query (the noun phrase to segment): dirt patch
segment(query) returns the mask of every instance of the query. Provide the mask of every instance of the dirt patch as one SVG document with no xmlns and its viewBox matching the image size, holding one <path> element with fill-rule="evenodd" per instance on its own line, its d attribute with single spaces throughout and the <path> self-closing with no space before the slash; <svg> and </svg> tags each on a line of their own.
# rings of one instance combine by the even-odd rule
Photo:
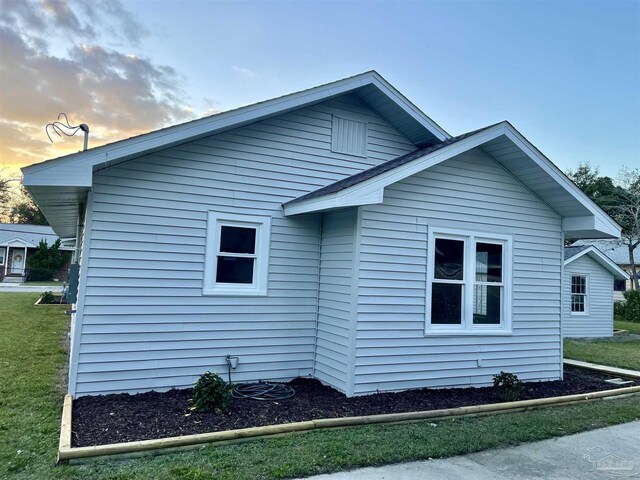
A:
<svg viewBox="0 0 640 480">
<path fill-rule="evenodd" d="M 317 419 L 430 410 L 500 402 L 493 388 L 420 389 L 394 393 L 383 393 L 349 398 L 330 387 L 324 386 L 317 380 L 298 378 L 289 383 L 296 391 L 295 397 L 281 401 L 261 401 L 246 399 L 235 399 L 230 412 L 226 414 L 200 413 L 188 414 L 192 393 L 191 389 L 162 392 L 150 392 L 132 395 L 118 394 L 82 397 L 74 401 L 73 408 L 72 446 L 84 446 L 133 441 L 303 421 Z M 559 381 L 525 383 L 521 400 L 567 395 L 619 388 L 605 381 L 609 376 L 569 367 L 565 367 L 565 380 Z"/>
</svg>

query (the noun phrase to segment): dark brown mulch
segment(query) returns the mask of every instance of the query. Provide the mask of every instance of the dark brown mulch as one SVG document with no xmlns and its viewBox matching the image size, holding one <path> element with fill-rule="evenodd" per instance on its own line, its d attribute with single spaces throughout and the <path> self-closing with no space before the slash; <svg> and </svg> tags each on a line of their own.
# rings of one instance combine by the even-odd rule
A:
<svg viewBox="0 0 640 480">
<path fill-rule="evenodd" d="M 443 389 L 423 389 L 392 393 L 383 393 L 349 398 L 330 387 L 324 386 L 317 380 L 298 378 L 289 383 L 295 388 L 296 394 L 292 399 L 270 402 L 236 398 L 229 414 L 195 413 L 188 415 L 192 390 L 172 390 L 162 393 L 150 392 L 133 395 L 123 394 L 81 397 L 73 402 L 73 446 L 84 446 L 141 440 L 302 421 L 314 419 L 429 410 L 481 404 L 495 403 L 500 401 L 491 387 Z M 592 392 L 620 387 L 604 381 L 608 376 L 573 368 L 565 368 L 565 379 L 561 381 L 537 382 L 526 383 L 521 400 Z"/>
</svg>

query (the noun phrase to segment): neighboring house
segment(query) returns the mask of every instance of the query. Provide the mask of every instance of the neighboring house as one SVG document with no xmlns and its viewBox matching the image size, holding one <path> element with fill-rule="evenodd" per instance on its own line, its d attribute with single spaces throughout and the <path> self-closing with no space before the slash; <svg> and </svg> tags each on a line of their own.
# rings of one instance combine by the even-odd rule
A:
<svg viewBox="0 0 640 480">
<path fill-rule="evenodd" d="M 524 380 L 554 380 L 562 377 L 561 290 L 564 241 L 581 238 L 619 238 L 621 228 L 593 203 L 565 175 L 506 121 L 453 138 L 374 71 L 336 82 L 23 168 L 24 183 L 57 233 L 63 237 L 79 236 L 80 276 L 76 315 L 72 318 L 69 390 L 74 396 L 190 387 L 205 370 L 226 371 L 225 355 L 240 357 L 232 381 L 283 380 L 310 375 L 350 396 L 419 387 L 488 385 L 499 370 L 511 371 Z"/>
<path fill-rule="evenodd" d="M 581 246 L 590 245 L 594 246 L 615 263 L 630 275 L 626 280 L 616 280 L 614 283 L 614 301 L 624 301 L 624 292 L 633 289 L 632 278 L 632 271 L 630 263 L 630 259 L 628 245 L 624 244 L 621 240 L 615 239 L 609 240 L 581 240 L 574 242 L 572 246 Z M 634 260 L 637 266 L 638 274 L 640 276 L 640 245 L 634 249 Z"/>
<path fill-rule="evenodd" d="M 45 240 L 49 246 L 59 239 L 51 227 L 47 226 L 26 224 L 16 224 L 0 223 L 0 281 L 5 282 L 16 282 L 20 283 L 24 281 L 28 270 L 27 260 L 33 253 L 38 246 L 41 240 Z M 57 273 L 56 278 L 62 281 L 66 280 L 66 270 L 63 269 Z M 60 250 L 69 250 L 71 249 L 62 245 Z"/>
<path fill-rule="evenodd" d="M 623 270 L 594 246 L 585 245 L 565 247 L 564 253 L 563 312 L 562 328 L 564 337 L 607 337 L 613 335 L 613 322 L 614 282 L 619 280 L 624 281 L 630 276 Z"/>
</svg>

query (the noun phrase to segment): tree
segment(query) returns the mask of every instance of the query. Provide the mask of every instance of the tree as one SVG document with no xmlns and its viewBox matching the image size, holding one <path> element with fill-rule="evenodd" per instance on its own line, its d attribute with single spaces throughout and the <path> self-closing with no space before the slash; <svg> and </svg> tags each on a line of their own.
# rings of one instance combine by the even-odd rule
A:
<svg viewBox="0 0 640 480">
<path fill-rule="evenodd" d="M 9 216 L 11 223 L 24 224 L 48 225 L 48 222 L 36 204 L 29 192 L 23 187 L 21 187 L 20 197 L 16 199 L 10 209 Z"/>
<path fill-rule="evenodd" d="M 622 227 L 621 241 L 628 247 L 630 266 L 633 280 L 632 285 L 635 290 L 640 291 L 638 275 L 638 269 L 634 255 L 634 250 L 640 243 L 640 170 L 622 168 L 616 183 L 609 177 L 599 175 L 599 169 L 587 163 L 581 163 L 575 171 L 570 170 L 566 173 L 582 191 L 586 194 Z"/>
<path fill-rule="evenodd" d="M 0 169 L 0 221 L 4 222 L 9 220 L 10 209 L 14 199 L 15 194 L 14 190 L 18 180 L 9 176 L 4 169 Z"/>
<path fill-rule="evenodd" d="M 613 218 L 622 226 L 622 239 L 628 248 L 633 287 L 636 291 L 640 291 L 640 281 L 638 277 L 638 269 L 635 262 L 634 253 L 635 248 L 640 244 L 640 169 L 634 169 L 632 170 L 623 168 L 620 174 L 619 182 L 624 191 L 623 201 L 613 208 Z"/>
<path fill-rule="evenodd" d="M 55 275 L 70 259 L 70 252 L 66 252 L 60 251 L 60 238 L 49 247 L 47 243 L 43 238 L 40 242 L 36 250 L 28 259 L 28 271 L 27 275 L 29 280 L 36 281 L 47 281 L 53 279 Z"/>
</svg>

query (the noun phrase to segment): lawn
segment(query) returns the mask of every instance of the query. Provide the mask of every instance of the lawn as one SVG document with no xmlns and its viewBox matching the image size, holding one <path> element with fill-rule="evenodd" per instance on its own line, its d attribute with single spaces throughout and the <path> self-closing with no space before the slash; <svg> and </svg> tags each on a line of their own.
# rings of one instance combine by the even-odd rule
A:
<svg viewBox="0 0 640 480">
<path fill-rule="evenodd" d="M 593 339 L 565 339 L 564 344 L 564 356 L 567 358 L 601 364 L 616 367 L 636 370 L 640 370 L 640 328 L 640 323 L 616 321 L 615 328 L 626 329 L 630 333 L 618 334 L 611 338 Z"/>
<path fill-rule="evenodd" d="M 105 479 L 131 480 L 164 479 L 189 480 L 289 478 L 364 466 L 443 457 L 548 438 L 640 419 L 640 402 L 637 396 L 607 401 L 502 415 L 396 425 L 378 425 L 312 432 L 224 447 L 208 447 L 192 451 L 125 461 L 97 462 L 82 466 L 54 466 L 63 391 L 59 384 L 66 357 L 63 341 L 68 323 L 63 306 L 40 309 L 33 306 L 38 294 L 0 293 L 0 321 L 4 331 L 0 341 L 0 433 L 0 479 Z"/>
<path fill-rule="evenodd" d="M 636 334 L 640 334 L 640 322 L 633 322 L 618 320 L 614 321 L 614 327 L 617 329 L 627 330 L 629 334 L 630 333 Z"/>
</svg>

